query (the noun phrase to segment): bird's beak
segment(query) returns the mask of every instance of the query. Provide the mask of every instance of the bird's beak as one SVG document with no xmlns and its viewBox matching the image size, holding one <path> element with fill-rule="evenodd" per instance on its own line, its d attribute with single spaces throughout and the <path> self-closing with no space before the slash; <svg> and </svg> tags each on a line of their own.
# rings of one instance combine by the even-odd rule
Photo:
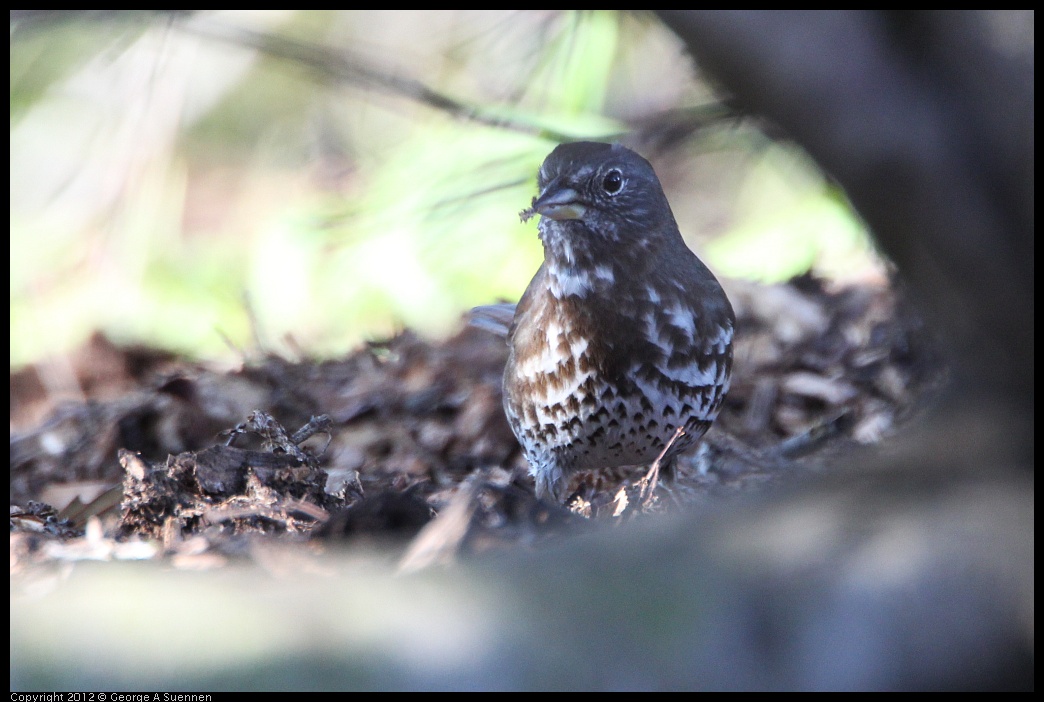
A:
<svg viewBox="0 0 1044 702">
<path fill-rule="evenodd" d="M 554 220 L 572 220 L 581 219 L 586 211 L 577 191 L 569 187 L 562 187 L 553 181 L 539 197 L 534 200 L 531 207 L 531 211 Z"/>
</svg>

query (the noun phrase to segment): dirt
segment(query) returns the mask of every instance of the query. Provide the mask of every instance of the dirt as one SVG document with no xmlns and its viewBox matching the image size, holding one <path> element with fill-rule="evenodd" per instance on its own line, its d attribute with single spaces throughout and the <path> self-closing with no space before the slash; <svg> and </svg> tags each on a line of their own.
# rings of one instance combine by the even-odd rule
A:
<svg viewBox="0 0 1044 702">
<path fill-rule="evenodd" d="M 620 523 L 774 484 L 812 465 L 823 451 L 882 441 L 907 419 L 945 378 L 931 340 L 892 284 L 882 281 L 839 287 L 805 276 L 783 285 L 727 284 L 738 317 L 733 385 L 719 420 L 698 447 L 680 459 L 674 484 L 653 481 L 645 469 L 579 473 L 564 506 L 536 500 L 523 458 L 501 410 L 500 378 L 508 350 L 501 338 L 463 322 L 459 333 L 439 343 L 406 332 L 332 361 L 293 361 L 273 356 L 245 359 L 237 371 L 220 371 L 153 349 L 118 347 L 97 335 L 67 363 L 82 399 L 57 403 L 44 365 L 11 373 L 11 501 L 12 573 L 56 560 L 143 558 L 166 559 L 177 567 L 214 568 L 278 542 L 392 545 L 406 568 L 419 568 L 466 552 L 527 547 L 607 521 Z"/>
</svg>

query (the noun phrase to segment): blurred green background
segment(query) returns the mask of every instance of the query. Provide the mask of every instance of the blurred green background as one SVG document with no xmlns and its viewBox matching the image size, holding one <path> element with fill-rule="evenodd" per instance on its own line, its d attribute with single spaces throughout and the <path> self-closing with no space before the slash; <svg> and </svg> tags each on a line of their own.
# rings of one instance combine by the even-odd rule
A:
<svg viewBox="0 0 1044 702">
<path fill-rule="evenodd" d="M 63 14 L 15 11 L 11 26 L 11 367 L 68 352 L 97 329 L 119 342 L 141 342 L 205 359 L 231 358 L 259 350 L 324 357 L 343 354 L 361 341 L 409 327 L 431 337 L 451 333 L 469 306 L 518 297 L 542 260 L 535 220 L 523 225 L 517 215 L 534 194 L 536 168 L 560 139 L 623 139 L 654 161 L 688 243 L 721 275 L 775 281 L 811 270 L 833 278 L 881 274 L 861 224 L 842 196 L 798 149 L 769 141 L 755 125 L 724 109 L 671 34 L 651 16 L 612 12 L 212 11 L 178 14 L 110 12 Z"/>
</svg>

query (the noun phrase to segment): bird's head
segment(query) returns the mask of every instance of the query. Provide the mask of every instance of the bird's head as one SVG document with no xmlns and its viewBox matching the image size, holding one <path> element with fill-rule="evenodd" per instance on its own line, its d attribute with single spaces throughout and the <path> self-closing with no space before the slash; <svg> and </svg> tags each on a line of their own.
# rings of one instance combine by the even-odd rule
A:
<svg viewBox="0 0 1044 702">
<path fill-rule="evenodd" d="M 596 236 L 625 244 L 627 238 L 644 233 L 655 233 L 665 229 L 676 232 L 677 227 L 657 176 L 647 160 L 622 145 L 590 142 L 561 144 L 547 156 L 540 169 L 538 177 L 539 194 L 533 201 L 530 209 L 523 212 L 524 219 L 538 213 L 544 218 L 541 222 L 578 223 Z"/>
</svg>

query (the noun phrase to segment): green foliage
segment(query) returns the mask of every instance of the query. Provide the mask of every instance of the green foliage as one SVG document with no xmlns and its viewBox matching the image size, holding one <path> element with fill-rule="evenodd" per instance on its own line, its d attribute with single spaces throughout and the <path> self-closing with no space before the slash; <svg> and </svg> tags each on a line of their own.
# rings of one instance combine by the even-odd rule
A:
<svg viewBox="0 0 1044 702">
<path fill-rule="evenodd" d="M 408 326 L 432 335 L 448 333 L 469 306 L 518 297 L 542 260 L 534 221 L 522 225 L 517 216 L 535 194 L 535 171 L 558 138 L 610 138 L 633 130 L 632 121 L 705 102 L 707 91 L 693 76 L 673 37 L 649 18 L 612 12 L 447 13 L 266 11 L 194 14 L 177 20 L 68 22 L 22 32 L 13 24 L 11 51 L 11 364 L 18 365 L 72 348 L 94 330 L 203 357 L 229 354 L 228 344 L 250 351 L 258 340 L 269 350 L 340 355 L 357 342 Z M 779 278 L 820 262 L 841 236 L 855 242 L 861 229 L 814 169 L 773 149 L 745 174 L 735 206 L 722 205 L 713 230 L 730 235 L 707 248 L 708 262 L 726 274 Z M 329 64 L 300 62 L 234 38 L 239 30 L 291 39 L 330 53 Z M 752 143 L 750 130 L 717 131 L 715 146 L 742 164 Z M 723 203 L 737 194 L 715 189 Z"/>
<path fill-rule="evenodd" d="M 791 148 L 772 145 L 749 171 L 734 201 L 735 219 L 727 234 L 707 244 L 706 253 L 724 275 L 770 282 L 780 282 L 814 269 L 818 274 L 830 277 L 842 277 L 877 266 L 876 255 L 864 226 L 849 206 L 841 191 L 829 184 L 807 157 Z"/>
</svg>

